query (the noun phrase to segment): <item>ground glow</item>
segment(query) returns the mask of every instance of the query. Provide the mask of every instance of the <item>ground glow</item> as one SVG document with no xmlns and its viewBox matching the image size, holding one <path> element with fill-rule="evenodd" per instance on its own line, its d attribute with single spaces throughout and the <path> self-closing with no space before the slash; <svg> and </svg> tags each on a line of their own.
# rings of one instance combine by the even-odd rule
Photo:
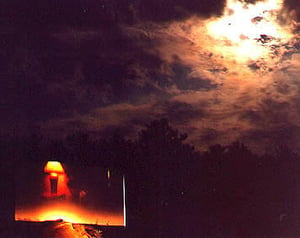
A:
<svg viewBox="0 0 300 238">
<path fill-rule="evenodd" d="M 32 207 L 26 208 L 18 209 L 15 219 L 20 221 L 24 220 L 31 221 L 50 221 L 61 220 L 66 221 L 72 223 L 79 223 L 93 224 L 115 226 L 124 226 L 123 214 L 118 213 L 108 212 L 104 210 L 99 210 L 91 208 L 83 207 L 75 203 L 67 201 L 51 201 L 33 208 Z"/>
</svg>

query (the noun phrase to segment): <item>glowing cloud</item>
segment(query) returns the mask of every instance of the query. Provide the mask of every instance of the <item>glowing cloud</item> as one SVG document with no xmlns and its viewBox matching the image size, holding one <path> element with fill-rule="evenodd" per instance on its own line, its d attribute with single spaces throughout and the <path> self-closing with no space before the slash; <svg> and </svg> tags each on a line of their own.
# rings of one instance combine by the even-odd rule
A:
<svg viewBox="0 0 300 238">
<path fill-rule="evenodd" d="M 153 48 L 146 48 L 147 52 L 151 53 L 161 58 L 165 70 L 161 73 L 170 75 L 173 85 L 167 92 L 172 95 L 172 101 L 187 104 L 195 110 L 201 111 L 201 117 L 188 118 L 184 125 L 179 122 L 176 126 L 184 131 L 187 127 L 190 141 L 194 144 L 202 146 L 216 143 L 225 144 L 230 141 L 239 140 L 257 147 L 259 151 L 257 140 L 262 141 L 261 146 L 269 144 L 272 132 L 283 125 L 298 124 L 296 115 L 290 121 L 282 118 L 279 126 L 273 112 L 275 106 L 265 102 L 272 102 L 276 105 L 286 104 L 293 105 L 296 98 L 296 91 L 291 89 L 298 88 L 297 73 L 299 67 L 294 55 L 299 54 L 299 37 L 293 15 L 285 6 L 283 1 L 275 0 L 247 1 L 227 0 L 222 15 L 218 16 L 213 16 L 207 19 L 197 16 L 193 16 L 184 20 L 170 22 L 166 24 L 153 24 L 147 28 L 141 26 L 126 28 L 126 32 L 130 32 L 133 36 L 148 36 L 150 42 L 153 38 L 156 43 Z M 183 84 L 193 80 L 203 80 L 207 80 L 216 87 L 204 88 L 191 87 L 183 90 L 175 83 L 179 80 L 183 80 Z M 175 64 L 187 69 L 187 75 L 177 75 L 173 68 Z M 278 91 L 278 85 L 288 85 L 289 92 Z M 269 130 L 259 138 L 254 134 Z"/>
<path fill-rule="evenodd" d="M 220 54 L 226 57 L 234 57 L 237 61 L 246 62 L 250 60 L 267 59 L 269 60 L 277 54 L 280 46 L 290 41 L 292 37 L 291 27 L 286 25 L 281 24 L 279 18 L 283 18 L 282 12 L 283 6 L 283 0 L 273 0 L 259 1 L 253 4 L 243 2 L 236 0 L 228 0 L 222 17 L 216 19 L 214 18 L 208 20 L 206 26 L 210 36 L 217 41 L 217 45 L 210 50 L 215 53 Z"/>
</svg>

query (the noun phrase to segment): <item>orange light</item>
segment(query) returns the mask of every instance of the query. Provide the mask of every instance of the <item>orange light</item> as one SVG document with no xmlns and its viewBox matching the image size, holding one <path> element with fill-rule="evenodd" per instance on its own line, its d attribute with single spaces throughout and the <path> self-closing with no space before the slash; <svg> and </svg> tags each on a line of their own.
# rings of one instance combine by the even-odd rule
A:
<svg viewBox="0 0 300 238">
<path fill-rule="evenodd" d="M 107 169 L 107 179 L 110 179 L 111 176 L 110 169 Z"/>
<path fill-rule="evenodd" d="M 39 218 L 43 221 L 50 221 L 61 220 L 67 221 L 73 223 L 84 223 L 84 222 L 81 218 L 81 217 L 70 211 L 61 210 L 51 209 L 52 210 L 48 209 L 50 210 L 45 210 L 44 212 L 40 214 Z"/>
<path fill-rule="evenodd" d="M 20 221 L 24 220 L 31 221 L 51 221 L 62 220 L 73 223 L 90 224 L 117 226 L 124 226 L 124 218 L 122 213 L 115 212 L 117 213 L 110 212 L 103 210 L 91 209 L 71 202 L 63 201 L 50 201 L 34 208 L 18 209 L 15 216 L 15 220 Z"/>
<path fill-rule="evenodd" d="M 44 172 L 47 173 L 56 173 L 57 176 L 57 173 L 64 173 L 64 170 L 60 162 L 58 161 L 48 161 L 44 168 Z"/>
<path fill-rule="evenodd" d="M 50 172 L 50 177 L 53 178 L 57 178 L 58 176 L 58 174 L 53 172 L 51 174 Z"/>
</svg>

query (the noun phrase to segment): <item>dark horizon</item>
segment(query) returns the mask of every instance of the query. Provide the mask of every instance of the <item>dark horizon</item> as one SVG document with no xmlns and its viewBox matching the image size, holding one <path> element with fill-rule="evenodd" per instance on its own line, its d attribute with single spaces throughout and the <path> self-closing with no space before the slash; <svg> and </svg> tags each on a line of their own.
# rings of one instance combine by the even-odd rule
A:
<svg viewBox="0 0 300 238">
<path fill-rule="evenodd" d="M 243 144 L 239 142 L 234 142 L 227 146 L 215 145 L 210 147 L 209 151 L 200 153 L 185 141 L 188 135 L 181 134 L 165 120 L 157 120 L 150 124 L 139 133 L 138 141 L 128 141 L 121 136 L 113 135 L 105 140 L 95 141 L 82 134 L 78 134 L 59 142 L 55 141 L 46 144 L 42 141 L 24 141 L 21 147 L 14 144 L 2 144 L 2 156 L 1 173 L 7 180 L 1 181 L 2 191 L 6 196 L 2 198 L 0 202 L 2 226 L 0 236 L 6 232 L 13 234 L 18 234 L 17 227 L 24 230 L 25 237 L 32 237 L 32 232 L 39 234 L 47 227 L 45 222 L 39 225 L 35 223 L 29 224 L 12 223 L 15 199 L 13 180 L 16 175 L 16 167 L 25 168 L 31 165 L 45 164 L 47 160 L 56 158 L 62 162 L 76 167 L 85 168 L 99 166 L 126 175 L 126 227 L 122 231 L 115 233 L 114 229 L 103 228 L 106 232 L 103 237 L 180 237 L 184 236 L 189 237 L 267 237 L 271 238 L 292 237 L 297 237 L 300 231 L 298 225 L 300 208 L 299 203 L 299 182 L 300 156 L 286 147 L 274 148 L 274 155 L 255 155 Z M 98 176 L 87 173 L 86 182 L 91 182 Z M 100 189 L 97 194 L 102 197 Z"/>
</svg>

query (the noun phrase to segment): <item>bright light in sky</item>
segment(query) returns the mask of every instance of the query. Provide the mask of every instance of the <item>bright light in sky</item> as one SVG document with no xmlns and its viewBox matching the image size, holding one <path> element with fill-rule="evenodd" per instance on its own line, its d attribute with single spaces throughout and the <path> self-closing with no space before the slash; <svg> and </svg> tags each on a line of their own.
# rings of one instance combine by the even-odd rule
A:
<svg viewBox="0 0 300 238">
<path fill-rule="evenodd" d="M 269 58 L 272 54 L 274 47 L 288 42 L 292 36 L 288 27 L 285 27 L 279 23 L 279 18 L 283 5 L 283 0 L 269 0 L 256 2 L 255 4 L 247 3 L 236 0 L 227 0 L 226 6 L 222 17 L 210 19 L 206 25 L 209 35 L 213 38 L 218 41 L 218 47 L 214 47 L 215 53 L 221 54 L 224 56 L 229 56 L 234 57 L 239 61 L 245 62 L 249 60 L 256 60 L 260 58 Z"/>
</svg>

